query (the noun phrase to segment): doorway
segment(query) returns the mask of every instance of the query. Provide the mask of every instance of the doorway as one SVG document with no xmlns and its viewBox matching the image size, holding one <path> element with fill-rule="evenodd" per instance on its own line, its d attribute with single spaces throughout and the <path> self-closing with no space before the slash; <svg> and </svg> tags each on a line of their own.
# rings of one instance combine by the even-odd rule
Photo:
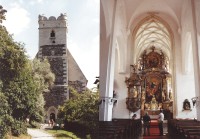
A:
<svg viewBox="0 0 200 139">
<path fill-rule="evenodd" d="M 50 121 L 52 121 L 52 119 L 55 123 L 55 115 L 56 114 L 52 113 L 50 115 Z"/>
</svg>

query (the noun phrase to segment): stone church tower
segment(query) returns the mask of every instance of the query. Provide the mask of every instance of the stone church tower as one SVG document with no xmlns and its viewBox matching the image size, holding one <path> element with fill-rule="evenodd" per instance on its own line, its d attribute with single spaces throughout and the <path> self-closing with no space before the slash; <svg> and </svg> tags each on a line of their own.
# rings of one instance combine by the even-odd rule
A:
<svg viewBox="0 0 200 139">
<path fill-rule="evenodd" d="M 58 109 L 58 106 L 63 104 L 65 100 L 69 98 L 68 85 L 72 86 L 80 92 L 85 90 L 86 88 L 87 80 L 74 59 L 67 48 L 67 19 L 65 14 L 60 14 L 60 16 L 56 18 L 57 17 L 52 16 L 48 18 L 44 16 L 39 15 L 38 24 L 39 22 L 39 47 L 38 58 L 46 58 L 49 60 L 51 67 L 52 71 L 55 75 L 55 79 L 54 86 L 48 93 L 45 93 L 45 97 L 46 105 L 45 103 L 46 116 L 45 120 L 55 119 L 54 120 L 54 122 L 57 118 Z"/>
</svg>

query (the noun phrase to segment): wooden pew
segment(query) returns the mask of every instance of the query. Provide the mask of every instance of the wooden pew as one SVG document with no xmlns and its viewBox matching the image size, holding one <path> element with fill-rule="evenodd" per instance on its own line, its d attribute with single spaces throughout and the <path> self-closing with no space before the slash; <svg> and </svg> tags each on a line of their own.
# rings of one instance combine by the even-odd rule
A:
<svg viewBox="0 0 200 139">
<path fill-rule="evenodd" d="M 191 120 L 178 120 L 174 119 L 169 121 L 168 122 L 168 132 L 170 137 L 173 138 L 179 139 L 190 138 L 199 138 L 198 135 L 199 137 L 200 129 L 200 123 L 199 121 Z"/>
<path fill-rule="evenodd" d="M 126 138 L 128 138 L 130 135 L 130 131 L 131 119 L 113 119 L 113 122 L 118 125 L 120 125 L 124 127 L 123 137 Z"/>
<path fill-rule="evenodd" d="M 196 125 L 197 126 L 189 126 L 185 125 L 187 126 L 181 126 L 179 127 L 180 133 L 182 137 L 187 138 L 190 136 L 190 133 L 195 132 L 197 132 L 197 130 L 200 134 L 200 126 Z"/>
<path fill-rule="evenodd" d="M 133 138 L 140 135 L 138 134 L 141 132 L 139 132 L 141 120 L 139 119 L 134 120 L 128 119 L 113 119 L 113 122 L 117 123 L 119 125 L 123 125 L 124 127 L 124 131 L 123 138 Z"/>
<path fill-rule="evenodd" d="M 98 127 L 98 132 L 93 137 L 96 139 L 126 139 L 130 138 L 132 139 L 136 138 L 141 134 L 142 128 L 141 120 L 139 119 L 135 120 L 127 119 L 113 119 L 113 121 L 100 121 Z"/>
<path fill-rule="evenodd" d="M 139 137 L 142 133 L 142 124 L 141 119 L 134 119 L 136 120 L 131 120 L 131 124 L 130 128 L 131 138 L 134 139 Z"/>
<path fill-rule="evenodd" d="M 123 136 L 123 130 L 124 132 L 123 126 L 117 125 L 118 124 L 111 122 L 113 121 L 100 121 L 99 123 L 98 130 L 97 134 L 95 138 L 102 139 L 116 139 L 121 138 L 122 134 Z"/>
<path fill-rule="evenodd" d="M 195 138 L 199 137 L 200 139 L 200 129 L 191 129 L 193 130 L 189 130 L 185 131 L 185 138 L 190 139 L 191 138 Z"/>
</svg>

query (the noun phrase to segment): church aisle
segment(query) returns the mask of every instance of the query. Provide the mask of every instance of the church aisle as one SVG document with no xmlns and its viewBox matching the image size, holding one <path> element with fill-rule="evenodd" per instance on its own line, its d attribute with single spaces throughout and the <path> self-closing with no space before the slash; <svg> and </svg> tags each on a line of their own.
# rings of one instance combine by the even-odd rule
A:
<svg viewBox="0 0 200 139">
<path fill-rule="evenodd" d="M 167 135 L 168 131 L 167 130 L 167 121 L 164 121 L 163 127 L 164 135 L 165 136 L 159 136 L 159 131 L 158 127 L 155 122 L 156 121 L 152 121 L 153 124 L 150 128 L 150 136 L 143 136 L 143 132 L 144 134 L 143 129 L 142 127 L 142 135 L 138 138 L 141 139 L 169 139 L 169 137 Z"/>
</svg>

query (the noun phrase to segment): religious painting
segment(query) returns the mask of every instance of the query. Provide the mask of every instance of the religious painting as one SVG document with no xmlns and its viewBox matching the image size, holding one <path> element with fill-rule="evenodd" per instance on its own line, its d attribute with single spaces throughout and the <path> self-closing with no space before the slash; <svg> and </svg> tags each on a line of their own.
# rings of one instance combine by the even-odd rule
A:
<svg viewBox="0 0 200 139">
<path fill-rule="evenodd" d="M 147 66 L 150 68 L 154 68 L 158 67 L 159 61 L 159 57 L 157 53 L 155 53 L 153 54 L 148 56 L 147 59 Z M 156 56 L 156 54 L 157 54 L 157 55 Z"/>
<path fill-rule="evenodd" d="M 154 96 L 157 102 L 162 102 L 162 78 L 160 76 L 156 75 L 150 75 L 146 77 L 146 102 L 150 102 L 151 101 Z"/>
<path fill-rule="evenodd" d="M 144 58 L 142 59 L 144 64 L 143 66 L 145 69 L 156 68 L 161 69 L 163 65 L 162 65 L 164 62 L 164 56 L 162 52 L 159 53 L 154 51 L 155 49 L 155 47 L 150 48 L 153 50 L 147 54 L 145 50 L 145 52 L 142 57 Z"/>
</svg>

